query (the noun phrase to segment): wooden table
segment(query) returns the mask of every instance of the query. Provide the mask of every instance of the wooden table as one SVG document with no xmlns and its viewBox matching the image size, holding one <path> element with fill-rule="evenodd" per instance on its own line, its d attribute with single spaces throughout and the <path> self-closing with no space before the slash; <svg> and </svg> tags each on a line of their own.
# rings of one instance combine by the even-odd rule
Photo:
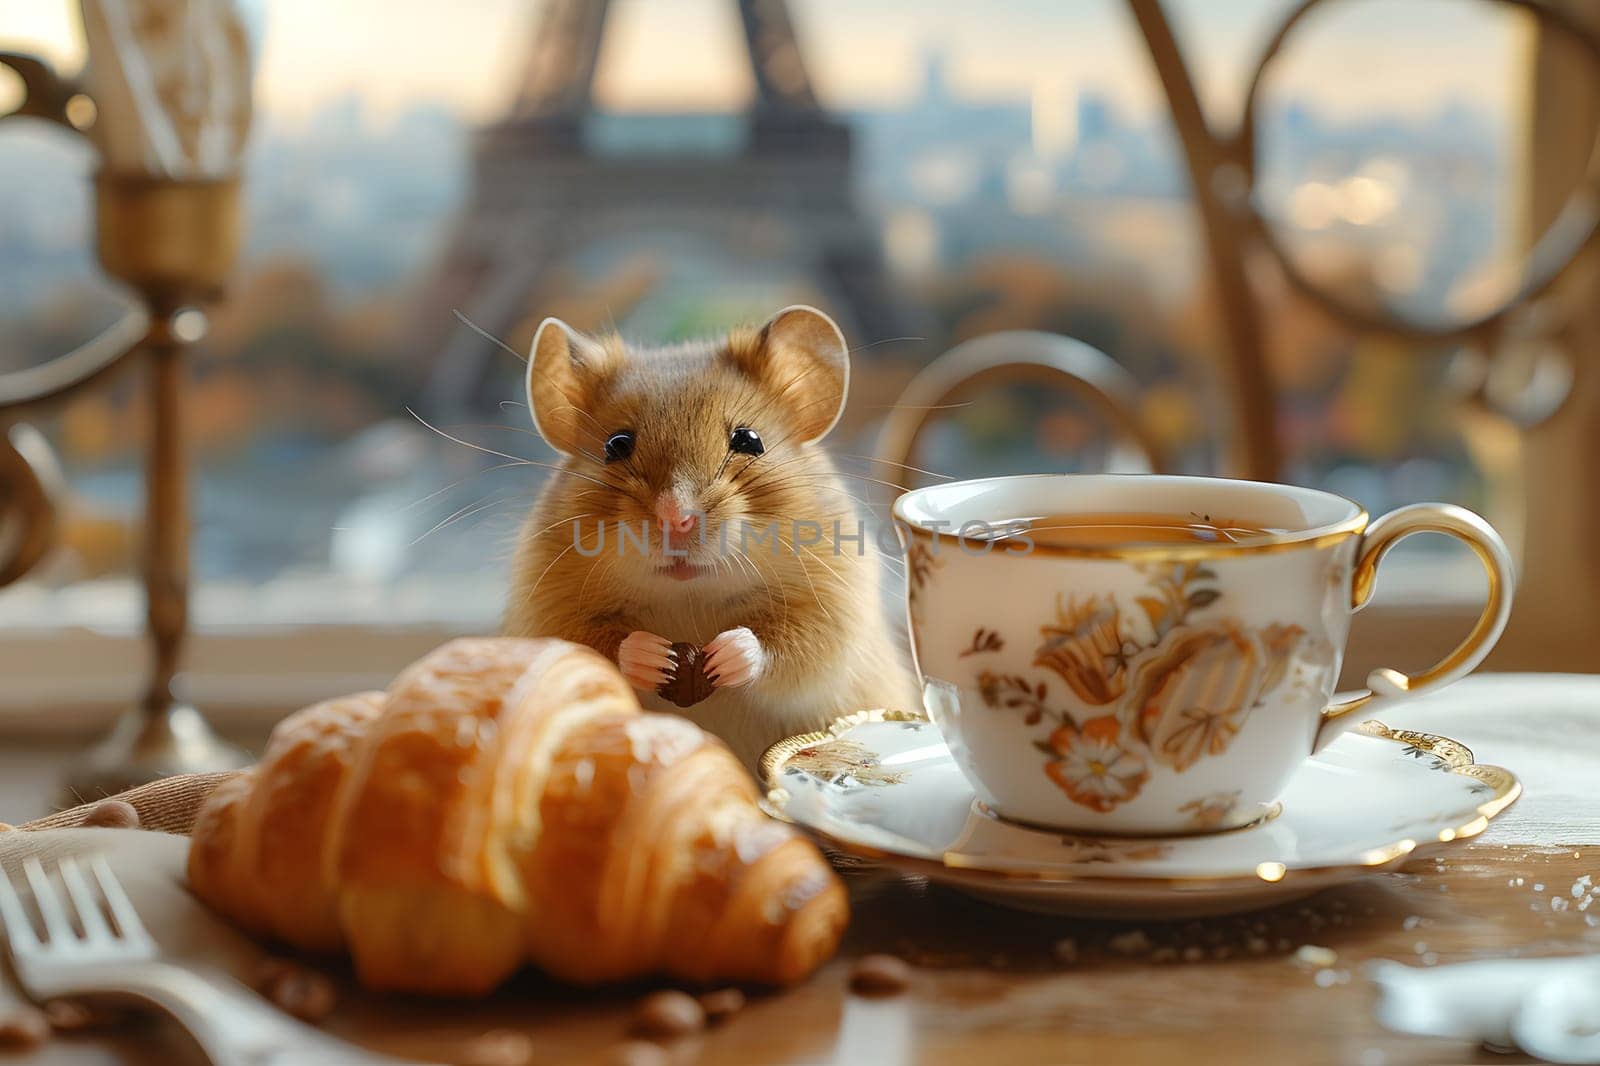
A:
<svg viewBox="0 0 1600 1066">
<path fill-rule="evenodd" d="M 1600 678 L 1505 675 L 1470 679 L 1446 695 L 1378 712 L 1388 724 L 1449 734 L 1473 746 L 1478 761 L 1510 767 L 1525 779 L 1527 794 L 1481 837 L 1411 866 L 1271 911 L 1206 921 L 1117 923 L 1062 920 L 1003 910 L 921 882 L 871 870 L 848 872 L 856 914 L 842 955 L 802 987 L 758 998 L 726 1025 L 665 1047 L 660 1062 L 717 1064 L 782 1063 L 1163 1063 L 1316 1062 L 1366 1064 L 1525 1061 L 1479 1049 L 1466 1041 L 1423 1039 L 1386 1032 L 1373 1019 L 1374 990 L 1362 966 L 1378 958 L 1432 966 L 1482 957 L 1558 955 L 1600 951 L 1600 906 L 1579 910 L 1568 890 L 1585 873 L 1600 881 L 1600 806 L 1590 794 L 1600 765 Z M 643 987 L 582 994 L 528 974 L 484 1005 L 382 1000 L 352 992 L 328 1028 L 391 1052 L 448 1061 L 474 1036 L 500 1026 L 528 1033 L 538 1062 L 614 1062 L 625 1038 L 629 1010 Z M 65 1039 L 28 1062 L 171 1061 L 176 1044 L 157 1029 L 137 1037 Z M 898 997 L 866 1000 L 847 991 L 851 958 L 879 950 L 898 954 L 918 964 L 910 989 Z M 1315 968 L 1296 961 L 1296 950 L 1311 943 L 1336 952 L 1333 964 Z"/>
</svg>

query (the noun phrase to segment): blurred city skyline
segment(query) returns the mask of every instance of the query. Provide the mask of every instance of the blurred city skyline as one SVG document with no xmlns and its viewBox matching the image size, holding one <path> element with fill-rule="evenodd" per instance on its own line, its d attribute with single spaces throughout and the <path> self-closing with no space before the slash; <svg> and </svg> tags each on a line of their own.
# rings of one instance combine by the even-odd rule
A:
<svg viewBox="0 0 1600 1066">
<path fill-rule="evenodd" d="M 824 105 L 842 109 L 902 105 L 915 93 L 927 51 L 948 54 L 951 83 L 962 97 L 1069 97 L 1074 86 L 1091 86 L 1137 117 L 1164 106 L 1132 20 L 1122 0 L 992 0 L 978 12 L 958 0 L 792 0 L 790 7 Z M 457 0 L 442 19 L 435 0 L 242 0 L 259 31 L 258 102 L 268 123 L 303 124 L 340 97 L 356 91 L 381 120 L 430 102 L 471 122 L 489 121 L 503 109 L 533 37 L 542 0 Z M 1418 116 L 1456 99 L 1499 114 L 1519 105 L 1513 75 L 1527 45 L 1527 20 L 1482 0 L 1352 0 L 1314 13 L 1286 60 L 1283 89 L 1337 114 L 1386 110 Z M 738 110 L 751 88 L 732 0 L 613 0 L 597 89 L 600 105 L 621 111 Z M 1237 111 L 1251 63 L 1292 0 L 1167 0 L 1166 6 L 1209 109 L 1219 116 Z M 75 0 L 0 0 L 0 46 L 41 53 L 68 71 L 82 65 L 83 47 Z M 1070 143 L 1070 109 L 1061 110 L 1059 136 Z"/>
<path fill-rule="evenodd" d="M 1134 112 L 1109 89 L 1087 83 L 1052 101 L 1029 95 L 974 97 L 956 81 L 952 52 L 925 49 L 910 93 L 894 103 L 837 110 L 856 132 L 855 192 L 877 222 L 892 273 L 912 282 L 996 249 L 1030 252 L 1061 263 L 1139 264 L 1154 297 L 1188 293 L 1203 267 L 1188 219 L 1187 173 L 1166 115 Z M 1347 115 L 1308 96 L 1277 95 L 1263 114 L 1259 189 L 1265 206 L 1296 237 L 1335 237 L 1343 244 L 1406 242 L 1385 275 L 1387 294 L 1425 312 L 1447 310 L 1451 289 L 1484 265 L 1513 228 L 1504 175 L 1514 147 L 1498 112 L 1464 96 L 1441 98 L 1431 112 Z M 432 255 L 471 178 L 470 121 L 432 99 L 417 99 L 399 114 L 387 114 L 365 94 L 351 91 L 332 98 L 301 123 L 263 125 L 252 139 L 248 159 L 248 263 L 283 256 L 316 264 L 333 292 L 359 297 L 404 284 Z M 90 258 L 86 203 L 60 193 L 62 182 L 87 172 L 84 146 L 38 124 L 22 123 L 0 132 L 9 165 L 0 172 L 0 194 L 11 207 L 0 220 L 0 310 L 15 314 L 39 304 L 60 282 L 97 277 Z M 723 153 L 736 150 L 743 132 L 735 114 L 599 112 L 589 124 L 589 139 L 602 154 Z M 1040 144 L 1039 111 L 1063 111 L 1074 134 L 1067 146 Z M 1428 167 L 1449 169 L 1450 182 L 1428 180 Z"/>
<path fill-rule="evenodd" d="M 362 572 L 476 568 L 526 499 L 523 470 L 486 515 L 481 479 L 453 488 L 482 456 L 443 445 L 404 415 L 423 389 L 396 359 L 418 291 L 469 194 L 472 129 L 500 117 L 534 32 L 535 3 L 469 0 L 430 20 L 418 0 L 348 0 L 320 23 L 307 0 L 272 0 L 258 85 L 262 106 L 247 165 L 248 246 L 235 289 L 194 369 L 198 480 L 196 561 L 201 577 L 318 573 L 360 557 Z M 911 370 L 952 341 L 995 329 L 1046 329 L 1077 336 L 1108 351 L 1140 379 L 1151 427 L 1186 470 L 1211 470 L 1217 441 L 1219 339 L 1184 163 L 1138 36 L 1120 1 L 1056 7 L 1024 0 L 984 7 L 789 0 L 822 103 L 853 128 L 853 187 L 903 300 L 928 313 L 931 325 L 897 364 L 882 337 L 861 337 L 850 422 L 834 436 L 858 453 Z M 1516 265 L 1522 85 L 1528 80 L 1522 22 L 1477 0 L 1346 0 L 1312 22 L 1307 46 L 1290 49 L 1262 114 L 1259 194 L 1296 258 L 1343 293 L 1427 317 L 1461 316 L 1497 294 Z M 1437 391 L 1442 361 L 1397 360 L 1378 342 L 1350 337 L 1276 290 L 1268 322 L 1291 478 L 1353 494 L 1375 509 L 1417 498 L 1467 498 L 1473 476 Z M 749 78 L 730 0 L 616 0 L 585 140 L 600 155 L 680 154 L 736 154 L 746 129 L 734 109 Z M 93 154 L 78 140 L 25 120 L 0 130 L 0 317 L 9 331 L 0 362 L 28 366 L 85 339 L 115 314 L 117 298 L 92 261 L 88 183 Z M 692 228 L 626 233 L 575 254 L 540 314 L 599 309 L 634 336 L 669 337 L 662 324 L 720 324 L 809 297 L 804 266 L 775 250 L 754 273 Z M 929 460 L 995 470 L 1094 462 L 1092 426 L 1079 413 L 1038 410 L 1028 397 L 999 397 Z M 125 390 L 85 397 L 52 426 L 88 514 L 134 514 L 138 488 L 127 443 L 141 431 Z M 1287 0 L 1207 4 L 1167 3 L 1209 107 L 1222 116 Z M 67 0 L 0 0 L 0 47 L 42 51 L 70 71 L 80 59 Z M 84 534 L 84 573 L 127 567 L 132 539 Z M 499 446 L 536 449 L 516 407 L 482 413 Z M 511 360 L 499 396 L 517 395 Z"/>
</svg>

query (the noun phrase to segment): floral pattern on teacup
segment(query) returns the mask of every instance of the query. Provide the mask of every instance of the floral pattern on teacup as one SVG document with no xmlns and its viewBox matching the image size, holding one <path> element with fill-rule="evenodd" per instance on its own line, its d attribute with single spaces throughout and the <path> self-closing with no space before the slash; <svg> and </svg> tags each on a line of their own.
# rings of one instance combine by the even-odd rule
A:
<svg viewBox="0 0 1600 1066">
<path fill-rule="evenodd" d="M 1135 750 L 1119 743 L 1120 726 L 1114 717 L 1104 716 L 1088 720 L 1081 729 L 1065 724 L 1052 732 L 1045 746 L 1057 757 L 1045 765 L 1045 772 L 1074 802 L 1101 812 L 1108 811 L 1138 794 L 1149 775 L 1148 763 Z"/>
<path fill-rule="evenodd" d="M 1037 650 L 1033 665 L 1050 669 L 1062 678 L 1077 698 L 1095 707 L 1108 704 L 1122 696 L 1127 686 L 1128 651 L 1123 635 L 1119 610 L 1114 600 L 1092 596 L 1082 603 L 1070 602 L 1064 609 L 1059 607 L 1057 622 L 1040 627 L 1044 641 Z"/>
<path fill-rule="evenodd" d="M 1140 669 L 1139 682 L 1129 706 L 1136 730 L 1158 760 L 1180 773 L 1206 755 L 1219 755 L 1227 749 L 1251 711 L 1284 680 L 1292 654 L 1305 631 L 1300 626 L 1273 624 L 1253 631 L 1226 620 L 1207 626 L 1178 632 Z"/>
<path fill-rule="evenodd" d="M 1196 561 L 1147 567 L 1148 591 L 1135 597 L 1135 610 L 1125 612 L 1114 596 L 1100 594 L 1058 602 L 1056 619 L 1043 624 L 1032 665 L 1056 675 L 1079 704 L 1104 713 L 1080 716 L 1051 703 L 1049 681 L 984 670 L 977 677 L 979 695 L 988 707 L 1021 713 L 1026 726 L 1050 722 L 1050 732 L 1032 743 L 1047 758 L 1043 771 L 1074 803 L 1103 813 L 1138 796 L 1155 763 L 1180 773 L 1204 759 L 1226 752 L 1252 711 L 1283 684 L 1304 651 L 1322 658 L 1299 625 L 1275 623 L 1251 628 L 1229 617 L 1208 617 L 1223 598 L 1215 572 Z M 1194 812 L 1197 820 L 1226 817 L 1228 811 L 1204 804 Z M 976 643 L 966 654 L 984 651 Z"/>
</svg>

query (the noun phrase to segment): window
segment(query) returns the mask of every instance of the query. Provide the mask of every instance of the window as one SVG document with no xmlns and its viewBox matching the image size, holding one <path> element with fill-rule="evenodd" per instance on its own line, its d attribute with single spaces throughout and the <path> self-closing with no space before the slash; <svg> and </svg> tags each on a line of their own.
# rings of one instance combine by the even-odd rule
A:
<svg viewBox="0 0 1600 1066">
<path fill-rule="evenodd" d="M 799 52 L 769 64 L 778 96 L 810 83 L 824 109 L 788 174 L 752 168 L 746 105 L 763 87 L 750 71 L 734 3 L 612 3 L 588 113 L 557 175 L 528 130 L 560 64 L 536 46 L 542 5 L 496 0 L 441 11 L 427 0 L 277 0 L 266 8 L 248 186 L 249 246 L 230 297 L 192 366 L 196 623 L 203 633 L 315 624 L 492 628 L 499 610 L 508 547 L 543 471 L 505 459 L 550 460 L 521 405 L 520 363 L 451 315 L 456 309 L 521 352 L 544 313 L 657 339 L 694 333 L 803 299 L 838 309 L 858 347 L 852 408 L 834 443 L 846 466 L 868 476 L 874 427 L 915 369 L 957 340 L 1001 328 L 1058 330 L 1108 351 L 1142 383 L 1141 416 L 1181 470 L 1218 472 L 1227 431 L 1222 339 L 1183 156 L 1138 30 L 1121 3 L 790 0 Z M 1424 320 L 1470 316 L 1508 294 L 1529 239 L 1522 217 L 1531 19 L 1494 4 L 1360 1 L 1316 13 L 1286 49 L 1263 96 L 1260 196 L 1291 261 L 1353 305 L 1397 307 Z M 1409 352 L 1331 320 L 1267 270 L 1259 277 L 1287 479 L 1353 495 L 1375 512 L 1419 498 L 1495 508 L 1459 424 L 1451 387 L 1473 364 L 1460 350 Z M 0 125 L 0 370 L 38 364 L 109 323 L 127 298 L 99 276 L 90 252 L 89 151 L 66 136 L 20 119 Z M 0 628 L 34 631 L 72 625 L 127 631 L 136 624 L 141 415 L 131 374 L 42 422 L 71 484 L 64 548 L 28 582 L 0 592 Z M 1095 467 L 1103 434 L 1087 412 L 1031 393 L 1000 392 L 950 414 L 919 463 L 950 474 Z M 1290 6 L 1281 0 L 1225 5 L 1167 4 L 1214 123 L 1238 114 L 1253 59 Z M 6 5 L 0 47 L 43 53 L 68 70 L 83 59 L 70 3 Z M 789 219 L 745 198 L 754 183 L 790 181 L 806 202 Z M 673 182 L 699 184 L 705 200 L 653 215 L 642 205 Z"/>
</svg>

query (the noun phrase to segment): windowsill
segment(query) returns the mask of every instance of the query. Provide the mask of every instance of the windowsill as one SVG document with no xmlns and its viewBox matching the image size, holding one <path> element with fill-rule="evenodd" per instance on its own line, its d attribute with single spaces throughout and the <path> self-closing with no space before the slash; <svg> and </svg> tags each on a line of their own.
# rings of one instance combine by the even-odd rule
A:
<svg viewBox="0 0 1600 1066">
<path fill-rule="evenodd" d="M 219 727 L 256 730 L 297 708 L 329 696 L 387 685 L 397 667 L 456 635 L 496 630 L 504 581 L 462 577 L 419 579 L 382 585 L 318 577 L 279 579 L 263 587 L 211 582 L 196 591 L 193 604 L 194 632 L 185 648 L 183 690 Z M 135 581 L 85 582 L 65 589 L 12 588 L 0 597 L 0 730 L 13 736 L 96 732 L 138 698 L 148 658 L 142 634 L 143 596 Z"/>
<path fill-rule="evenodd" d="M 233 633 L 276 628 L 337 627 L 443 626 L 480 630 L 497 624 L 506 585 L 504 576 L 432 575 L 380 582 L 316 573 L 278 577 L 265 584 L 207 581 L 195 589 L 191 610 L 197 631 Z M 138 633 L 143 611 L 142 589 L 131 577 L 82 582 L 57 589 L 23 585 L 0 591 L 0 637 L 8 640 L 15 634 L 57 633 L 75 628 L 110 634 L 131 635 Z"/>
<path fill-rule="evenodd" d="M 295 709 L 337 694 L 384 687 L 399 667 L 453 636 L 496 630 L 505 584 L 497 572 L 493 577 L 463 576 L 415 578 L 382 586 L 322 577 L 284 578 L 262 587 L 209 583 L 197 591 L 194 604 L 195 631 L 186 648 L 184 693 L 223 730 L 258 731 Z M 142 605 L 139 587 L 130 580 L 85 583 L 65 589 L 12 588 L 0 597 L 0 733 L 12 736 L 88 735 L 99 731 L 139 697 L 147 656 L 141 632 Z M 1367 669 L 1365 646 L 1388 661 L 1419 659 L 1395 641 L 1426 648 L 1457 639 L 1468 629 L 1481 601 L 1483 578 L 1474 559 L 1420 554 L 1384 566 L 1376 598 L 1354 625 L 1345 683 L 1359 684 Z"/>
</svg>

